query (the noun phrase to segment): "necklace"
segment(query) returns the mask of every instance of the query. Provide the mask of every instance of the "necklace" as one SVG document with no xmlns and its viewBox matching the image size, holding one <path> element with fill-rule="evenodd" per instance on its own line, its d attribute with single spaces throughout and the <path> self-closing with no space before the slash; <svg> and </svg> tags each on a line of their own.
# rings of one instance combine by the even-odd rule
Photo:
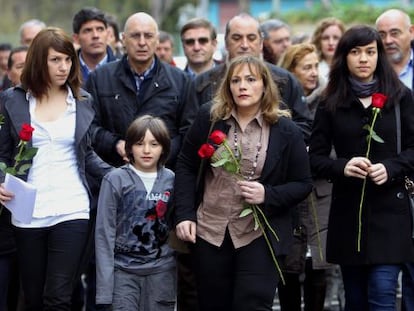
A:
<svg viewBox="0 0 414 311">
<path fill-rule="evenodd" d="M 247 179 L 246 180 L 250 181 L 253 177 L 256 171 L 257 166 L 258 162 L 258 158 L 259 158 L 262 145 L 261 146 L 262 134 L 262 127 L 260 127 L 260 133 L 259 140 L 256 145 L 256 152 L 250 172 L 248 172 L 247 176 L 243 176 Z M 238 124 L 234 123 L 234 153 L 235 157 L 239 160 L 239 163 L 241 163 L 241 155 L 240 153 L 241 147 L 239 148 L 238 134 L 237 125 Z"/>
</svg>

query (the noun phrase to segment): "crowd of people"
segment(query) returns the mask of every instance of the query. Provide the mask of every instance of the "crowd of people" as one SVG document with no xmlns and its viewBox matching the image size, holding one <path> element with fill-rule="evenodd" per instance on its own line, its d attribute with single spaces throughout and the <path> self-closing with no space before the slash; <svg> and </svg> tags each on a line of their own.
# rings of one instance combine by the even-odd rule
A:
<svg viewBox="0 0 414 311">
<path fill-rule="evenodd" d="M 215 59 L 218 32 L 208 19 L 192 18 L 183 25 L 179 34 L 187 63 L 181 70 L 174 62 L 174 40 L 171 34 L 159 29 L 156 19 L 141 11 L 128 16 L 121 33 L 115 17 L 95 7 L 84 7 L 72 17 L 72 34 L 34 19 L 21 24 L 19 47 L 0 42 L 0 311 L 43 310 L 239 311 L 271 310 L 277 296 L 282 311 L 328 311 L 335 294 L 343 311 L 396 311 L 401 275 L 402 311 L 414 311 L 414 206 L 410 205 L 414 167 L 414 48 L 411 42 L 414 30 L 409 16 L 398 8 L 384 11 L 373 26 L 359 25 L 348 27 L 338 18 L 322 18 L 311 35 L 294 38 L 291 26 L 278 19 L 260 21 L 245 12 L 231 17 L 225 25 L 225 59 Z M 14 175 L 37 189 L 30 222 L 23 221 L 6 207 L 19 195 L 7 187 L 7 174 Z"/>
</svg>

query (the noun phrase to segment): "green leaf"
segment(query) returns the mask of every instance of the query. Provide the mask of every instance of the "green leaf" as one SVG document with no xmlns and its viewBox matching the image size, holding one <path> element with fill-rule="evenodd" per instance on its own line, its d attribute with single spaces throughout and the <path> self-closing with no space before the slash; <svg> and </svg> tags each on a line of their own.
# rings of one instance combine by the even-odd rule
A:
<svg viewBox="0 0 414 311">
<path fill-rule="evenodd" d="M 370 126 L 371 125 L 367 124 L 363 126 L 363 130 L 364 129 L 368 131 L 370 131 Z"/>
<path fill-rule="evenodd" d="M 375 133 L 372 134 L 372 139 L 377 142 L 380 143 L 384 143 L 384 140 L 379 136 Z"/>
<path fill-rule="evenodd" d="M 16 175 L 16 169 L 12 167 L 8 167 L 5 169 L 5 173 L 7 173 L 11 175 Z"/>
<path fill-rule="evenodd" d="M 228 159 L 224 158 L 221 159 L 215 162 L 211 163 L 211 166 L 216 167 L 218 167 L 223 166 L 227 161 L 228 163 Z"/>
<path fill-rule="evenodd" d="M 0 170 L 4 172 L 5 172 L 5 169 L 6 171 L 7 166 L 4 162 L 0 162 Z"/>
<path fill-rule="evenodd" d="M 28 148 L 24 150 L 21 157 L 22 160 L 31 160 L 36 154 L 38 150 L 37 148 Z"/>
<path fill-rule="evenodd" d="M 239 169 L 239 168 L 238 164 L 230 161 L 224 164 L 224 168 L 227 172 L 232 173 L 237 173 Z"/>
<path fill-rule="evenodd" d="M 249 215 L 253 213 L 253 210 L 250 208 L 246 208 L 240 213 L 239 217 L 241 217 L 241 218 Z"/>
<path fill-rule="evenodd" d="M 27 164 L 29 163 L 25 164 L 24 164 L 20 166 L 18 171 L 17 174 L 17 175 L 21 175 L 25 174 L 28 169 L 30 168 L 31 164 Z"/>
<path fill-rule="evenodd" d="M 15 162 L 20 162 L 21 160 L 21 154 L 19 153 L 17 153 L 14 158 Z"/>
</svg>

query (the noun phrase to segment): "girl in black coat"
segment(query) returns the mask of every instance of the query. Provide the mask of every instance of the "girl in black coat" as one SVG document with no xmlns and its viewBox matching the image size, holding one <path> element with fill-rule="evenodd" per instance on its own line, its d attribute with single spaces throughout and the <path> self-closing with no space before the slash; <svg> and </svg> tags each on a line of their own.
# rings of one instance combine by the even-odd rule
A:
<svg viewBox="0 0 414 311">
<path fill-rule="evenodd" d="M 341 265 L 345 289 L 346 305 L 345 310 L 395 310 L 395 297 L 400 264 L 414 260 L 414 249 L 410 209 L 407 192 L 404 187 L 404 176 L 412 173 L 414 162 L 414 105 L 411 93 L 399 80 L 389 64 L 379 34 L 369 26 L 355 26 L 348 30 L 341 39 L 336 50 L 328 84 L 316 114 L 310 146 L 311 167 L 314 175 L 331 179 L 333 183 L 332 203 L 329 221 L 327 243 L 327 260 Z M 367 125 L 372 125 L 373 112 L 371 102 L 373 93 L 381 93 L 388 97 L 374 125 L 374 130 L 384 143 L 371 140 L 371 152 L 366 156 L 368 145 L 368 135 Z M 395 105 L 400 107 L 401 139 L 401 153 L 397 150 L 396 117 Z M 337 154 L 337 159 L 333 160 L 329 156 L 333 144 Z M 366 180 L 363 203 L 360 208 L 361 196 L 364 180 Z"/>
</svg>

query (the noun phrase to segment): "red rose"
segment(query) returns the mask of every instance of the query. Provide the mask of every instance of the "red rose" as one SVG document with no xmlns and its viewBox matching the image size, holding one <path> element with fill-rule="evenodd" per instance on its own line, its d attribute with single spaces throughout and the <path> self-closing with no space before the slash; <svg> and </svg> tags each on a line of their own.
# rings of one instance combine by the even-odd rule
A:
<svg viewBox="0 0 414 311">
<path fill-rule="evenodd" d="M 198 155 L 203 159 L 206 159 L 211 158 L 215 151 L 215 148 L 210 144 L 208 144 L 206 143 L 202 145 L 198 151 Z"/>
<path fill-rule="evenodd" d="M 379 93 L 374 93 L 372 96 L 372 107 L 381 109 L 383 108 L 385 103 L 388 97 L 383 94 Z"/>
<path fill-rule="evenodd" d="M 212 132 L 209 138 L 215 144 L 219 145 L 223 143 L 226 138 L 226 134 L 221 131 L 217 130 L 216 130 Z"/>
<path fill-rule="evenodd" d="M 19 138 L 23 141 L 29 141 L 32 137 L 32 133 L 33 135 L 34 128 L 29 125 L 30 124 L 24 123 L 22 126 L 22 128 L 19 133 Z"/>
<path fill-rule="evenodd" d="M 156 212 L 158 218 L 163 218 L 167 210 L 167 205 L 165 201 L 159 200 L 157 203 L 155 208 Z"/>
</svg>

